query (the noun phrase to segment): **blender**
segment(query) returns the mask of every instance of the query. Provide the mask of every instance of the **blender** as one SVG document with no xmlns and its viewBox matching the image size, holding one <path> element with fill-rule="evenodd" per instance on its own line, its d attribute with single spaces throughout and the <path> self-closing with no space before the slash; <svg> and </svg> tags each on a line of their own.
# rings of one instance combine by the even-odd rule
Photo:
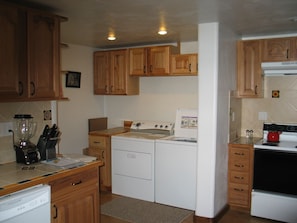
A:
<svg viewBox="0 0 297 223">
<path fill-rule="evenodd" d="M 13 134 L 13 141 L 14 147 L 16 154 L 16 162 L 18 163 L 22 163 L 29 164 L 37 162 L 40 160 L 40 155 L 38 151 L 37 146 L 30 141 L 31 138 L 35 135 L 36 129 L 36 122 L 33 122 L 33 117 L 29 114 L 16 114 L 14 117 L 13 130 L 9 130 L 14 133 Z"/>
</svg>

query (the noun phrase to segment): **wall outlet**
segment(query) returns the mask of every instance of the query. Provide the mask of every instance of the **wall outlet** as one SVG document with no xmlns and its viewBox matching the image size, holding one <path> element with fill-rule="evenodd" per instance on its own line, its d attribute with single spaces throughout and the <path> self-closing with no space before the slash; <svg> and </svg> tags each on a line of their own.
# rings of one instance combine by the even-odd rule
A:
<svg viewBox="0 0 297 223">
<path fill-rule="evenodd" d="M 52 117 L 51 110 L 44 110 L 43 112 L 44 116 L 44 120 L 52 120 Z"/>
<path fill-rule="evenodd" d="M 13 122 L 0 122 L 0 137 L 3 137 L 12 135 L 11 131 L 10 133 L 9 130 L 13 130 Z"/>
</svg>

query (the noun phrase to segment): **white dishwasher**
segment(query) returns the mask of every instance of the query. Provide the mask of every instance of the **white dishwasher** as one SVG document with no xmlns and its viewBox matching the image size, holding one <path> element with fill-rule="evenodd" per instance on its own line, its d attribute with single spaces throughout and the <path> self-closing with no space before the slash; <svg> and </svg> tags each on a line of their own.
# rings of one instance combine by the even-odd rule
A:
<svg viewBox="0 0 297 223">
<path fill-rule="evenodd" d="M 0 223 L 30 223 L 35 222 L 50 223 L 51 218 L 50 217 L 50 186 L 46 185 L 39 185 L 13 193 L 0 197 Z"/>
</svg>

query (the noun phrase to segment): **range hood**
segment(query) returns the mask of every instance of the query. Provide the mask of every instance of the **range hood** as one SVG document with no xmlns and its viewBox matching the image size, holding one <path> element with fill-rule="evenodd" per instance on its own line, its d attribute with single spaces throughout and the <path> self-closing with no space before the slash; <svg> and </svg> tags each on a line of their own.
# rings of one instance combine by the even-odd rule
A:
<svg viewBox="0 0 297 223">
<path fill-rule="evenodd" d="M 261 63 L 261 65 L 263 72 L 264 76 L 274 76 L 293 75 L 297 75 L 297 61 L 287 61 L 283 62 L 265 62 Z"/>
</svg>

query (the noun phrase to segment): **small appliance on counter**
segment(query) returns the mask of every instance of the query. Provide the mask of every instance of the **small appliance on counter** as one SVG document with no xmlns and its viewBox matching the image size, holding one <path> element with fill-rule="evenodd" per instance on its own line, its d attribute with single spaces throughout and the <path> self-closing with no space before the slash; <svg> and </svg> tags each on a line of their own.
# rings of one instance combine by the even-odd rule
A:
<svg viewBox="0 0 297 223">
<path fill-rule="evenodd" d="M 40 158 L 40 155 L 37 148 L 35 144 L 34 144 L 29 140 L 35 135 L 36 129 L 36 122 L 33 121 L 33 117 L 29 114 L 16 114 L 14 117 L 13 130 L 8 131 L 13 133 L 13 144 L 16 154 L 16 162 L 19 163 L 24 163 L 28 165 L 29 164 L 38 162 Z"/>
<path fill-rule="evenodd" d="M 37 147 L 40 153 L 41 160 L 51 160 L 56 159 L 56 149 L 55 147 L 57 143 L 60 138 L 61 133 L 59 130 L 57 125 L 56 124 L 52 124 L 54 125 L 50 128 L 49 125 L 47 125 L 45 126 L 41 136 L 39 138 L 38 142 Z"/>
</svg>

